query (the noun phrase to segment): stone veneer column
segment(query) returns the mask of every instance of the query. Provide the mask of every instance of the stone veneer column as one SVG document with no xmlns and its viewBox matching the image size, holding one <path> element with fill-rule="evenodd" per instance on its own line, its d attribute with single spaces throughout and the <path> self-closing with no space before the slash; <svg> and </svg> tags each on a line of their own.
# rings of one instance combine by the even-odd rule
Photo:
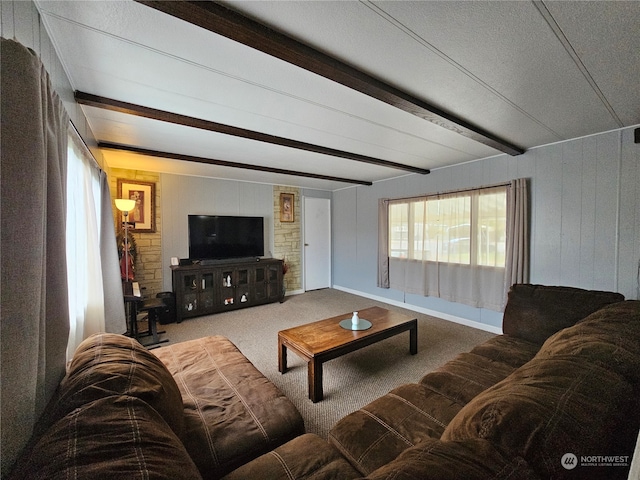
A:
<svg viewBox="0 0 640 480">
<path fill-rule="evenodd" d="M 281 186 L 273 186 L 274 196 L 274 246 L 273 257 L 281 259 L 285 258 L 289 269 L 287 273 L 284 277 L 284 281 L 287 293 L 302 289 L 301 252 L 301 207 L 300 190 L 297 188 Z M 294 222 L 280 222 L 280 193 L 294 193 Z"/>
<path fill-rule="evenodd" d="M 162 291 L 163 283 L 161 242 L 161 192 L 159 178 L 157 173 L 143 171 L 112 168 L 110 172 L 110 186 L 112 199 L 118 198 L 117 180 L 121 179 L 155 183 L 155 221 L 156 231 L 152 233 L 133 233 L 137 245 L 138 255 L 135 265 L 135 281 L 139 282 L 141 288 L 144 288 L 143 295 L 151 297 Z M 117 232 L 122 228 L 119 222 L 120 214 L 113 203 L 112 207 L 114 212 Z"/>
</svg>

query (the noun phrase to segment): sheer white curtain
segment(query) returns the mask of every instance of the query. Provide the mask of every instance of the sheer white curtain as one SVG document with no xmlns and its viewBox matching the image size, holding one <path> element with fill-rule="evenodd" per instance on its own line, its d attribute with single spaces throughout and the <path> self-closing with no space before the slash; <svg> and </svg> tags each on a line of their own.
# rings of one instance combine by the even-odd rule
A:
<svg viewBox="0 0 640 480">
<path fill-rule="evenodd" d="M 105 311 L 102 270 L 100 250 L 100 217 L 101 207 L 100 170 L 94 165 L 94 161 L 73 128 L 69 128 L 67 183 L 67 268 L 68 274 L 70 330 L 67 351 L 67 358 L 71 358 L 78 344 L 85 338 L 94 333 L 105 331 Z"/>
<path fill-rule="evenodd" d="M 508 289 L 512 283 L 522 283 L 528 281 L 528 199 L 526 179 L 518 179 L 506 185 L 395 200 L 380 200 L 379 205 L 379 227 L 388 233 L 379 232 L 378 273 L 378 287 L 390 288 L 414 294 L 436 297 L 463 304 L 500 311 L 504 308 Z"/>
</svg>

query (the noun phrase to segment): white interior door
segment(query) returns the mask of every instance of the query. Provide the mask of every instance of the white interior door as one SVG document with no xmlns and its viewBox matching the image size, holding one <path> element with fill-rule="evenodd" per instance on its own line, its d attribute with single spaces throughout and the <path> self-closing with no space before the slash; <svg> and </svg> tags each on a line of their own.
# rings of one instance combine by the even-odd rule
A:
<svg viewBox="0 0 640 480">
<path fill-rule="evenodd" d="M 304 197 L 304 287 L 306 291 L 331 287 L 331 234 L 330 199 Z"/>
</svg>

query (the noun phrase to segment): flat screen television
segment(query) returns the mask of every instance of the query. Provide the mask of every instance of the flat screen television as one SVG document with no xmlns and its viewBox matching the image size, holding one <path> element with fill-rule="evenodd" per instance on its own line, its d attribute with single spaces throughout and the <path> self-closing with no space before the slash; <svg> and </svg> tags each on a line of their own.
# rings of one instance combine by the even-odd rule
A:
<svg viewBox="0 0 640 480">
<path fill-rule="evenodd" d="M 188 215 L 189 258 L 193 260 L 214 260 L 238 258 L 260 257 L 264 255 L 264 217 L 238 216 L 201 215 Z"/>
</svg>

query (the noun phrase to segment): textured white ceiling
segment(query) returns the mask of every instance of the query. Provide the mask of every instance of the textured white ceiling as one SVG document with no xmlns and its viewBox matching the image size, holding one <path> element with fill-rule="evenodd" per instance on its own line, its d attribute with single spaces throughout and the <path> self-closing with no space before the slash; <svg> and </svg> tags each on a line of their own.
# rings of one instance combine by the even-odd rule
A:
<svg viewBox="0 0 640 480">
<path fill-rule="evenodd" d="M 223 2 L 231 8 L 420 99 L 427 101 L 520 147 L 527 148 L 640 123 L 640 27 L 640 2 L 413 1 L 289 1 Z M 295 140 L 426 169 L 432 169 L 495 155 L 498 151 L 343 86 L 133 1 L 36 1 L 38 9 L 75 90 Z M 373 182 L 406 174 L 400 170 L 253 141 L 100 109 L 82 106 L 97 140 L 174 153 Z M 333 190 L 345 187 L 348 183 L 177 161 L 104 150 L 108 163 L 114 166 Z"/>
</svg>

